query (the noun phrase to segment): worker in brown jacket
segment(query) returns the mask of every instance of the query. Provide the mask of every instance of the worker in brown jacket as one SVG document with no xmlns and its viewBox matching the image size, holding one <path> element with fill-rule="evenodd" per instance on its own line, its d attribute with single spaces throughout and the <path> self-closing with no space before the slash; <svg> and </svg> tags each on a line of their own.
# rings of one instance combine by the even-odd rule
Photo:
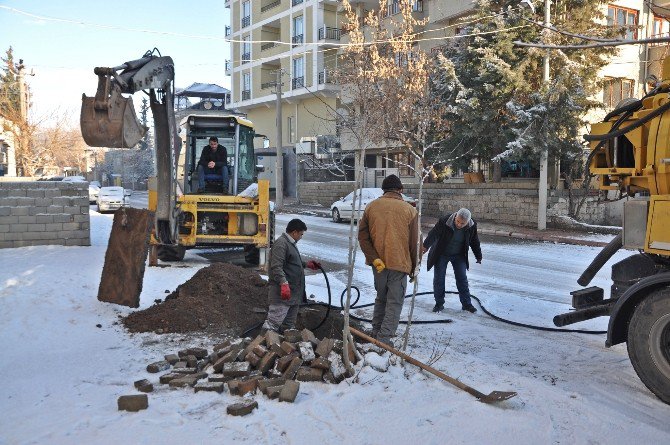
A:
<svg viewBox="0 0 670 445">
<path fill-rule="evenodd" d="M 372 336 L 382 342 L 390 345 L 398 325 L 406 291 L 408 275 L 413 276 L 417 260 L 418 224 L 418 214 L 415 208 L 403 200 L 401 194 L 403 187 L 399 178 L 393 174 L 386 177 L 382 184 L 384 195 L 368 204 L 360 221 L 358 239 L 368 265 L 372 265 L 376 295 L 372 323 Z"/>
</svg>

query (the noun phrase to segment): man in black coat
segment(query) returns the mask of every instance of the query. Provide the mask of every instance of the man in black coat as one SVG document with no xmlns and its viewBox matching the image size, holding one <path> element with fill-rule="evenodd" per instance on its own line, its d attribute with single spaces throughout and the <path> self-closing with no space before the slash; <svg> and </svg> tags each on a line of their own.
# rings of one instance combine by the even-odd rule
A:
<svg viewBox="0 0 670 445">
<path fill-rule="evenodd" d="M 461 303 L 462 309 L 472 313 L 476 312 L 476 308 L 472 305 L 467 276 L 467 272 L 469 268 L 468 253 L 471 248 L 478 263 L 481 264 L 482 256 L 477 230 L 477 224 L 471 217 L 471 212 L 465 208 L 461 208 L 455 213 L 442 217 L 430 231 L 423 243 L 423 252 L 430 250 L 427 260 L 427 271 L 435 266 L 433 283 L 435 303 L 433 313 L 443 310 L 445 298 L 445 281 L 447 264 L 451 262 Z"/>
<path fill-rule="evenodd" d="M 227 155 L 227 151 L 225 147 L 218 144 L 218 138 L 214 136 L 209 138 L 209 145 L 203 148 L 197 167 L 198 179 L 198 193 L 204 192 L 205 188 L 205 174 L 215 174 L 223 177 L 224 193 L 228 191 L 228 178 Z"/>
</svg>

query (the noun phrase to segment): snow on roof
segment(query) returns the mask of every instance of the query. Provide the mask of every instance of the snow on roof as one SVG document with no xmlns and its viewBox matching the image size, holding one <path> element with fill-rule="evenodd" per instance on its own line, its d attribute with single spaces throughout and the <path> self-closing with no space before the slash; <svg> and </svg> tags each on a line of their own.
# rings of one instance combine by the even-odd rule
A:
<svg viewBox="0 0 670 445">
<path fill-rule="evenodd" d="M 231 93 L 231 91 L 218 85 L 214 84 L 197 83 L 197 82 L 186 88 L 177 91 L 176 96 L 196 97 L 205 98 L 224 98 Z"/>
</svg>

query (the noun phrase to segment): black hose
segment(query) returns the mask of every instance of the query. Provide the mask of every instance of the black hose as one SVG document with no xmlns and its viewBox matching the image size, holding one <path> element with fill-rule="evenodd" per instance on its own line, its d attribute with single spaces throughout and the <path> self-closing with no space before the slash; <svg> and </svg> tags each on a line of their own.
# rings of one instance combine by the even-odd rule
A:
<svg viewBox="0 0 670 445">
<path fill-rule="evenodd" d="M 578 284 L 584 287 L 588 285 L 596 274 L 602 267 L 622 246 L 622 233 L 620 232 L 617 236 L 610 241 L 597 255 L 587 268 L 586 268 L 577 281 Z"/>
<path fill-rule="evenodd" d="M 583 136 L 586 141 L 598 141 L 615 138 L 623 135 L 639 127 L 662 114 L 666 111 L 670 109 L 670 103 L 669 101 L 642 118 L 627 126 L 616 131 L 611 131 L 605 134 L 593 135 L 585 135 Z"/>
</svg>

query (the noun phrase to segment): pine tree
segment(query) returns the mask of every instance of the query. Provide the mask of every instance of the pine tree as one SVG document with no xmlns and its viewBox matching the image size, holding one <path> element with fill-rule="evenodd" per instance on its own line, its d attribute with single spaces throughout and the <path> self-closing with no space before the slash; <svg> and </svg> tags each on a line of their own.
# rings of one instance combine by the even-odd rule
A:
<svg viewBox="0 0 670 445">
<path fill-rule="evenodd" d="M 140 109 L 140 121 L 143 126 L 148 127 L 148 114 L 149 106 L 148 101 L 146 97 L 144 97 L 141 104 Z M 140 150 L 147 150 L 150 146 L 150 133 L 148 130 L 140 141 L 138 145 Z"/>
<path fill-rule="evenodd" d="M 13 121 L 16 117 L 20 115 L 20 99 L 18 79 L 13 53 L 13 48 L 10 46 L 6 52 L 6 56 L 1 58 L 3 66 L 0 75 L 0 115 L 8 119 Z"/>
</svg>

